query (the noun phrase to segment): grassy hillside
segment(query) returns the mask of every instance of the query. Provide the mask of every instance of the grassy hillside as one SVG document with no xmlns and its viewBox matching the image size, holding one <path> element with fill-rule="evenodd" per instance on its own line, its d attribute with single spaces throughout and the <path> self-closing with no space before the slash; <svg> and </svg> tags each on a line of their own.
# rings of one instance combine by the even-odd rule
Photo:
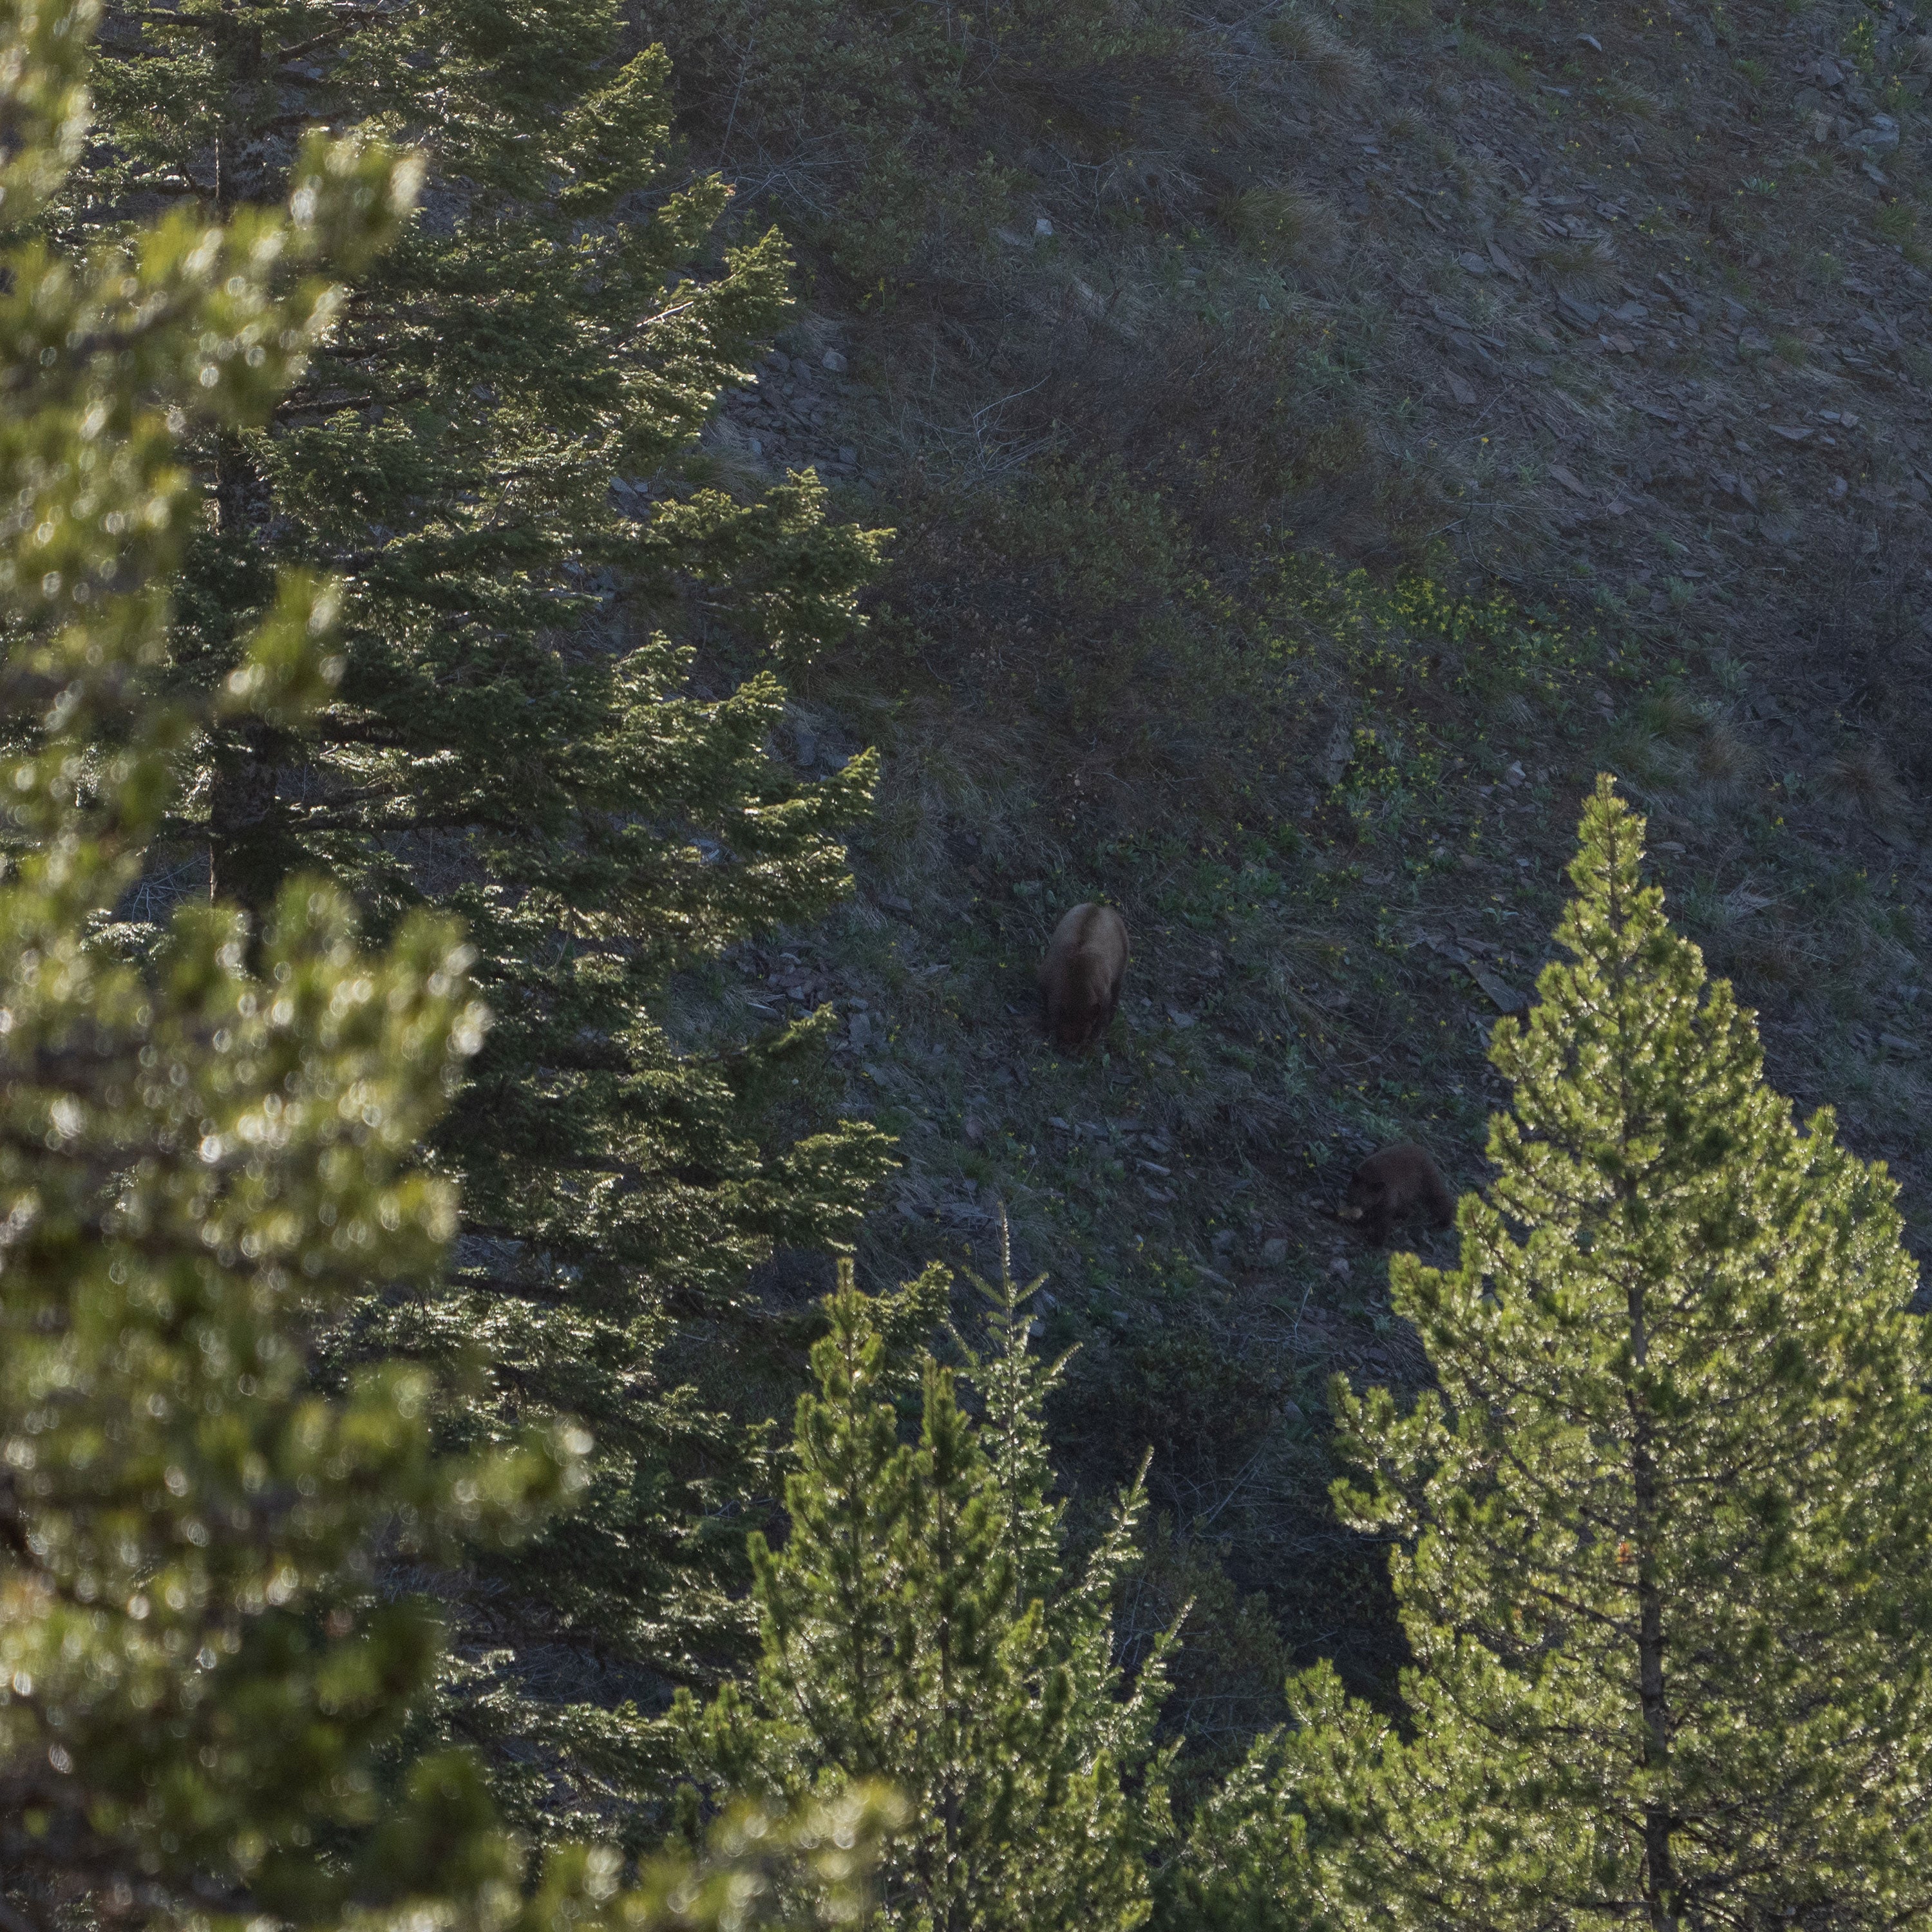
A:
<svg viewBox="0 0 1932 1932">
<path fill-rule="evenodd" d="M 862 1256 L 874 1282 L 934 1257 L 988 1265 L 1004 1207 L 1022 1268 L 1051 1270 L 1048 1340 L 1082 1345 L 1059 1424 L 1073 1486 L 1097 1495 L 1151 1444 L 1164 1527 L 1132 1627 L 1197 1598 L 1178 1712 L 1197 1738 L 1232 1740 L 1272 1717 L 1282 1663 L 1328 1654 L 1366 1687 L 1394 1660 L 1376 1558 L 1332 1523 L 1322 1388 L 1330 1371 L 1411 1378 L 1421 1364 L 1386 1313 L 1384 1267 L 1331 1217 L 1352 1165 L 1374 1144 L 1420 1137 L 1461 1185 L 1482 1178 L 1489 1025 L 1528 990 L 1546 949 L 1580 794 L 1607 767 L 1646 810 L 1674 914 L 1762 1013 L 1774 1078 L 1804 1107 L 1835 1103 L 1854 1147 L 1892 1162 L 1916 1231 L 1932 1210 L 1924 1129 L 1928 602 L 1927 88 L 1932 38 L 1897 4 L 1436 7 L 1412 0 L 1298 8 L 1126 0 L 881 13 L 848 0 L 640 0 L 636 30 L 673 52 L 689 165 L 731 178 L 741 232 L 779 223 L 799 253 L 802 316 L 709 432 L 724 477 L 815 466 L 849 511 L 896 531 L 863 644 L 800 684 L 784 751 L 806 770 L 878 743 L 888 774 L 848 912 L 684 989 L 686 1028 L 832 1001 L 844 1024 L 815 1100 L 874 1117 L 899 1136 L 904 1164 Z M 1032 969 L 1058 912 L 1096 895 L 1122 906 L 1136 948 L 1123 1016 L 1103 1054 L 1065 1060 L 1038 1036 Z M 716 1391 L 755 1408 L 774 1395 L 713 1366 Z M 810 1282 L 803 1264 L 760 1284 L 776 1299 Z"/>
</svg>

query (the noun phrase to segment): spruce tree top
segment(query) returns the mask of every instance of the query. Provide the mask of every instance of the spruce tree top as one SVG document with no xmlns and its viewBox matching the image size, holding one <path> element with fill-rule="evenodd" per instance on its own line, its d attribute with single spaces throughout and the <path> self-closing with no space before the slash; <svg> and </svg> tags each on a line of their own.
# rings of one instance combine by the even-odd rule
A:
<svg viewBox="0 0 1932 1932">
<path fill-rule="evenodd" d="M 1932 1909 L 1927 1850 L 1932 1763 L 1932 1482 L 1927 1470 L 1928 1354 L 1890 1179 L 1838 1145 L 1828 1112 L 1800 1126 L 1764 1077 L 1755 1027 L 1640 879 L 1642 824 L 1602 779 L 1586 806 L 1559 938 L 1570 958 L 1545 968 L 1528 1022 L 1498 1024 L 1492 1057 L 1514 1090 L 1488 1145 L 1496 1178 L 1460 1205 L 1460 1265 L 1441 1272 L 1402 1256 L 1391 1267 L 1394 1305 L 1420 1330 L 1436 1379 L 1406 1412 L 1388 1390 L 1333 1391 L 1344 1455 L 1364 1473 L 1335 1490 L 1344 1520 L 1391 1540 L 1390 1574 L 1414 1663 L 1402 1678 L 1405 1726 L 1347 1698 L 1326 1666 L 1290 1686 L 1300 1728 L 1264 1744 L 1197 1835 L 1204 1889 L 1235 1922 L 1512 1929 L 1806 1922 L 1894 1924 Z"/>
<path fill-rule="evenodd" d="M 1932 1666 L 1932 1599 L 1918 1581 L 1932 1508 L 1924 1461 L 1928 1356 L 1890 1179 L 1838 1146 L 1828 1111 L 1800 1127 L 1765 1079 L 1755 1025 L 1640 879 L 1642 826 L 1605 778 L 1586 805 L 1558 940 L 1572 957 L 1545 968 L 1528 1020 L 1498 1024 L 1491 1057 L 1514 1090 L 1489 1142 L 1496 1181 L 1460 1206 L 1461 1264 L 1443 1274 L 1403 1256 L 1391 1269 L 1395 1306 L 1417 1324 L 1439 1382 L 1404 1417 L 1383 1390 L 1339 1401 L 1345 1444 L 1372 1480 L 1337 1486 L 1344 1515 L 1401 1539 L 1390 1564 L 1416 1664 L 1407 1691 L 1419 1714 L 1418 1752 L 1454 1749 L 1488 1786 L 1518 1868 L 1521 1902 L 1618 1899 L 1659 1923 L 1735 1910 L 1881 1909 L 1902 1846 L 1924 1826 L 1912 1772 L 1924 1758 Z M 1445 1829 L 1466 1852 L 1474 1834 L 1467 1816 Z M 1541 1837 L 1532 1821 L 1546 1813 L 1568 1822 Z"/>
</svg>

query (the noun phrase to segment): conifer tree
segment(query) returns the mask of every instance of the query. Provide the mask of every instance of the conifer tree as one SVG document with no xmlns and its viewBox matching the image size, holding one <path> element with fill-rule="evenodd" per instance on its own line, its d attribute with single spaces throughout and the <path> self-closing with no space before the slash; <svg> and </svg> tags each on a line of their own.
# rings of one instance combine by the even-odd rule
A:
<svg viewBox="0 0 1932 1932">
<path fill-rule="evenodd" d="M 685 1696 L 674 1718 L 700 1784 L 735 1786 L 779 1802 L 837 1792 L 859 1776 L 886 1779 L 905 1797 L 910 1819 L 882 1873 L 885 1923 L 948 1932 L 1024 1932 L 1137 1926 L 1150 1910 L 1146 1852 L 1163 1823 L 1166 1754 L 1152 1744 L 1172 1632 L 1127 1690 L 1112 1652 L 1111 1593 L 1131 1563 L 1142 1495 L 1137 1483 L 1078 1578 L 1066 1579 L 1042 1426 L 1042 1406 L 1064 1363 L 1046 1370 L 1027 1354 L 1025 1297 L 1006 1270 L 993 1290 L 991 1357 L 967 1356 L 987 1412 L 976 1426 L 962 1408 L 953 1371 L 924 1358 L 917 1440 L 902 1442 L 874 1305 L 852 1288 L 848 1265 L 812 1359 L 820 1388 L 799 1401 L 786 1541 L 778 1552 L 753 1538 L 764 1654 L 748 1694 L 728 1685 L 707 1711 Z"/>
<path fill-rule="evenodd" d="M 1461 1205 L 1461 1264 L 1441 1274 L 1403 1256 L 1392 1267 L 1394 1304 L 1418 1326 L 1438 1383 L 1404 1414 L 1386 1391 L 1335 1392 L 1343 1446 L 1366 1480 L 1337 1485 L 1337 1506 L 1352 1523 L 1396 1538 L 1390 1569 L 1414 1664 L 1404 1676 L 1405 1726 L 1348 1700 L 1326 1668 L 1291 1686 L 1300 1730 L 1269 1740 L 1202 1826 L 1196 1847 L 1208 1923 L 1482 1928 L 1918 1922 L 1932 1904 L 1925 1820 L 1932 1738 L 1932 1587 L 1928 1578 L 1927 1353 L 1891 1180 L 1838 1145 L 1828 1111 L 1799 1127 L 1765 1078 L 1754 1024 L 1639 880 L 1642 826 L 1602 780 L 1586 812 L 1560 939 L 1572 959 L 1546 968 L 1528 1022 L 1499 1025 L 1492 1057 L 1514 1090 L 1489 1144 L 1496 1183 Z"/>
<path fill-rule="evenodd" d="M 175 440 L 191 424 L 242 433 L 260 422 L 340 310 L 339 275 L 393 236 L 416 171 L 377 144 L 310 140 L 295 158 L 286 210 L 238 210 L 218 226 L 184 214 L 70 265 L 32 236 L 85 136 L 93 10 L 84 0 L 0 0 L 0 1922 L 14 1932 L 58 1924 L 488 1924 L 508 1932 L 738 1927 L 796 1897 L 820 1921 L 853 1916 L 853 1879 L 882 1817 L 876 1798 L 790 1822 L 734 1818 L 706 1864 L 662 1860 L 623 1892 L 610 1854 L 568 1851 L 526 1875 L 463 1754 L 420 1757 L 398 1788 L 379 1791 L 376 1763 L 434 1664 L 436 1627 L 421 1606 L 374 1586 L 378 1544 L 445 1561 L 462 1541 L 513 1536 L 577 1481 L 581 1449 L 560 1428 L 460 1458 L 434 1453 L 421 1369 L 371 1366 L 326 1396 L 306 1372 L 316 1330 L 372 1280 L 418 1279 L 435 1266 L 454 1220 L 451 1190 L 411 1158 L 482 1030 L 458 932 L 447 919 L 412 914 L 381 953 L 363 950 L 343 894 L 316 880 L 286 885 L 249 932 L 232 908 L 184 908 L 148 960 L 118 956 L 110 919 L 171 797 L 182 746 L 218 716 L 287 727 L 331 688 L 333 587 L 287 572 L 218 691 L 199 700 L 158 692 L 171 574 L 202 509 Z"/>
<path fill-rule="evenodd" d="M 873 536 L 826 520 L 816 480 L 796 476 L 752 496 L 720 488 L 689 447 L 716 394 L 785 312 L 785 258 L 775 233 L 719 258 L 708 241 L 728 190 L 667 177 L 662 57 L 622 58 L 610 0 L 526 8 L 466 0 L 348 8 L 329 0 L 188 0 L 112 14 L 106 131 L 64 212 L 63 232 L 92 233 L 166 200 L 217 214 L 241 197 L 280 191 L 299 127 L 371 125 L 424 148 L 424 214 L 371 270 L 306 373 L 260 426 L 212 428 L 192 446 L 215 512 L 191 553 L 171 658 L 185 688 L 217 687 L 289 564 L 340 578 L 340 686 L 300 722 L 220 719 L 194 742 L 173 849 L 206 852 L 216 890 L 260 908 L 293 867 L 338 880 L 380 930 L 419 903 L 463 916 L 494 1024 L 434 1147 L 463 1185 L 466 1238 L 446 1288 L 365 1303 L 340 1336 L 345 1360 L 403 1352 L 435 1363 L 482 1349 L 488 1396 L 448 1418 L 454 1442 L 503 1440 L 532 1412 L 576 1414 L 596 1444 L 585 1507 L 515 1553 L 474 1552 L 458 1611 L 464 1684 L 442 1720 L 470 1739 L 496 1738 L 498 1793 L 532 1831 L 622 1827 L 640 1844 L 656 1768 L 616 1706 L 706 1670 L 734 1616 L 718 1585 L 736 1540 L 695 1533 L 700 1511 L 721 1520 L 742 1469 L 730 1430 L 658 1384 L 655 1362 L 669 1324 L 695 1309 L 715 1317 L 768 1246 L 848 1240 L 885 1144 L 871 1128 L 830 1123 L 796 1141 L 768 1124 L 828 1015 L 749 1043 L 726 1030 L 691 1052 L 664 1026 L 670 975 L 751 932 L 815 916 L 845 885 L 842 833 L 866 802 L 869 758 L 813 784 L 787 776 L 766 748 L 784 699 L 773 664 L 802 665 L 842 633 L 878 548 Z M 691 688 L 698 656 L 712 685 L 751 674 L 722 698 Z"/>
</svg>

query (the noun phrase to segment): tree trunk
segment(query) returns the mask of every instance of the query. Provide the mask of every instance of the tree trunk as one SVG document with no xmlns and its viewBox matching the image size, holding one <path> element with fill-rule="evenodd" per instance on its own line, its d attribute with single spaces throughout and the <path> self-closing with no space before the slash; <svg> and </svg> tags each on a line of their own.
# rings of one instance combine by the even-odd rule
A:
<svg viewBox="0 0 1932 1932">
<path fill-rule="evenodd" d="M 1662 1598 L 1655 1575 L 1658 1500 L 1654 1454 L 1654 1421 L 1645 1402 L 1633 1390 L 1630 1396 L 1634 1422 L 1633 1469 L 1636 1513 L 1634 1539 L 1638 1562 L 1640 1692 L 1644 1726 L 1643 1766 L 1652 1779 L 1660 1781 L 1667 1766 L 1670 1738 Z M 1678 1917 L 1678 1889 L 1671 1841 L 1676 1818 L 1654 1789 L 1644 1805 L 1645 1901 L 1652 1932 L 1675 1932 Z M 1629 1288 L 1628 1304 L 1634 1363 L 1640 1371 L 1648 1356 L 1647 1316 L 1644 1287 L 1638 1282 Z"/>
<path fill-rule="evenodd" d="M 1643 1759 L 1646 1771 L 1661 1776 L 1669 1756 L 1668 1720 L 1664 1667 L 1664 1643 L 1660 1595 L 1652 1575 L 1640 1573 L 1639 1583 L 1640 1622 L 1639 1638 L 1640 1683 L 1645 1729 Z M 1643 1822 L 1646 1866 L 1646 1901 L 1652 1932 L 1673 1932 L 1677 1922 L 1678 1885 L 1670 1841 L 1676 1820 L 1670 1808 L 1652 1796 L 1645 1804 Z"/>
<path fill-rule="evenodd" d="M 263 756 L 254 734 L 249 734 L 242 742 L 246 756 L 235 762 L 218 766 L 213 775 L 210 796 L 210 890 L 212 899 L 239 907 L 254 919 L 262 910 L 262 883 L 252 846 L 273 814 L 277 778 L 273 764 Z"/>
<path fill-rule="evenodd" d="M 266 897 L 258 854 L 250 850 L 274 810 L 276 772 L 262 734 L 245 730 L 230 740 L 212 771 L 210 798 L 210 890 L 212 899 L 241 907 L 255 924 Z M 248 141 L 248 120 L 266 71 L 262 29 L 254 21 L 216 15 L 208 24 L 233 77 L 230 94 L 230 119 L 216 131 L 212 160 L 215 212 L 225 220 L 241 202 L 261 198 L 263 172 L 258 145 Z M 224 544 L 235 544 L 246 532 L 252 473 L 238 436 L 223 429 L 216 436 L 214 499 L 218 525 Z"/>
<path fill-rule="evenodd" d="M 211 897 L 240 907 L 253 916 L 259 914 L 263 894 L 258 853 L 253 850 L 274 808 L 275 768 L 264 733 L 245 728 L 230 736 L 214 766 L 211 782 L 209 824 Z M 214 499 L 219 530 L 225 542 L 239 538 L 246 529 L 250 470 L 238 437 L 224 430 L 217 435 Z"/>
</svg>

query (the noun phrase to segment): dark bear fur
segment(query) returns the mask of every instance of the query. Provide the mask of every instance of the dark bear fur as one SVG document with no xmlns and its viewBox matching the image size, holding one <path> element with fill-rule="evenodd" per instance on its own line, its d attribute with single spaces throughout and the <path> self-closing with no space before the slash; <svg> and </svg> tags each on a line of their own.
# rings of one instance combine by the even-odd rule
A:
<svg viewBox="0 0 1932 1932">
<path fill-rule="evenodd" d="M 1454 1219 L 1454 1202 L 1429 1154 L 1420 1146 L 1409 1142 L 1382 1150 L 1361 1162 L 1351 1181 L 1340 1218 L 1359 1223 L 1372 1245 L 1382 1246 L 1395 1222 L 1417 1213 L 1424 1213 L 1438 1228 L 1449 1226 Z"/>
<path fill-rule="evenodd" d="M 1039 977 L 1046 1030 L 1064 1050 L 1078 1050 L 1104 1034 L 1117 1011 L 1129 954 L 1127 929 L 1120 914 L 1111 908 L 1084 902 L 1069 911 L 1058 923 L 1040 969 Z"/>
</svg>

